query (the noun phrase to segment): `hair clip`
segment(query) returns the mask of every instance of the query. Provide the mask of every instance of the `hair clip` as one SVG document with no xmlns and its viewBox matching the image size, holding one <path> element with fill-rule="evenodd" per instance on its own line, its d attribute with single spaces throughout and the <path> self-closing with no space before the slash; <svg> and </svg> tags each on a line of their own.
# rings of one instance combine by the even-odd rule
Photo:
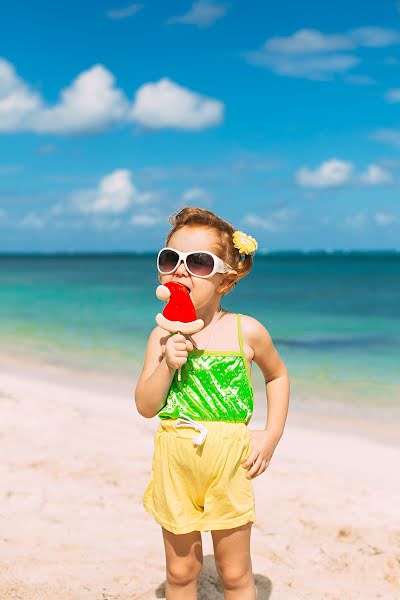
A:
<svg viewBox="0 0 400 600">
<path fill-rule="evenodd" d="M 241 254 L 253 256 L 258 248 L 258 244 L 254 237 L 248 235 L 241 231 L 237 230 L 232 235 L 234 246 L 238 249 Z"/>
</svg>

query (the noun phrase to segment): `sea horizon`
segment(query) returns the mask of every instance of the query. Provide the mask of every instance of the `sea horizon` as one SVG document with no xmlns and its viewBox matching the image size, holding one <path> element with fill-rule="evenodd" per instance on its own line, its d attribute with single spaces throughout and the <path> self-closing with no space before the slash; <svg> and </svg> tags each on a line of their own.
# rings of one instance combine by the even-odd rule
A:
<svg viewBox="0 0 400 600">
<path fill-rule="evenodd" d="M 8 252 L 0 251 L 0 257 L 25 256 L 68 256 L 72 255 L 77 256 L 105 256 L 109 255 L 146 256 L 157 254 L 158 250 L 147 250 L 143 251 L 131 250 L 111 250 L 107 251 L 101 250 L 90 250 L 86 251 L 80 250 L 63 250 L 61 251 L 18 251 Z M 274 256 L 298 254 L 304 255 L 317 254 L 324 254 L 328 255 L 337 254 L 351 255 L 374 254 L 400 254 L 400 248 L 398 249 L 297 249 L 271 250 L 257 249 L 257 259 L 260 255 L 265 256 Z"/>
</svg>

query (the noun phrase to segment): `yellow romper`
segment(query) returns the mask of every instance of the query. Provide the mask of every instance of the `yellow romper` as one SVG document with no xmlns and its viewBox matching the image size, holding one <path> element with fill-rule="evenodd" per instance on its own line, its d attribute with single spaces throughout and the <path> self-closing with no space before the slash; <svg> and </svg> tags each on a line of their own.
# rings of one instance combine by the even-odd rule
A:
<svg viewBox="0 0 400 600">
<path fill-rule="evenodd" d="M 168 393 L 165 405 L 157 414 L 161 420 L 155 436 L 153 457 L 150 481 L 145 491 L 143 501 L 144 507 L 162 527 L 176 534 L 234 528 L 256 519 L 254 494 L 251 479 L 246 478 L 247 470 L 241 464 L 251 453 L 251 440 L 247 425 L 252 416 L 254 395 L 244 351 L 240 321 L 241 313 L 237 318 L 240 351 L 221 351 L 193 350 L 189 352 L 187 361 L 181 368 L 181 381 L 178 381 L 176 372 Z"/>
</svg>

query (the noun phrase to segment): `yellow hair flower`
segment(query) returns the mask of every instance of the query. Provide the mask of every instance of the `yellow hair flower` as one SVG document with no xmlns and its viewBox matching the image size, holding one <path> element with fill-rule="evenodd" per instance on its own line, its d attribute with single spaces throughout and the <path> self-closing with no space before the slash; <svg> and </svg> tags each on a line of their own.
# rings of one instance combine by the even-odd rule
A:
<svg viewBox="0 0 400 600">
<path fill-rule="evenodd" d="M 237 248 L 241 254 L 249 255 L 254 255 L 258 247 L 258 244 L 254 237 L 248 235 L 241 231 L 235 231 L 232 236 L 233 237 L 233 241 L 235 248 Z"/>
</svg>

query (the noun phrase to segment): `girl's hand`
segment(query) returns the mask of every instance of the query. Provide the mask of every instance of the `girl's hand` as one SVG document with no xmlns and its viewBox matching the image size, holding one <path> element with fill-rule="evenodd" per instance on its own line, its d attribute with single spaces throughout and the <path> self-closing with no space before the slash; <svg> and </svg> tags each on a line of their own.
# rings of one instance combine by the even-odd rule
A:
<svg viewBox="0 0 400 600">
<path fill-rule="evenodd" d="M 168 338 L 166 344 L 165 357 L 167 365 L 171 369 L 177 369 L 185 363 L 187 362 L 188 351 L 193 350 L 193 345 L 190 340 L 187 340 L 185 336 L 180 333 L 176 333 Z"/>
<path fill-rule="evenodd" d="M 247 469 L 251 467 L 246 475 L 247 479 L 251 479 L 258 476 L 264 472 L 268 466 L 277 444 L 276 438 L 269 432 L 265 430 L 249 430 L 250 436 L 251 436 L 252 448 L 251 452 L 247 459 L 242 464 L 243 468 Z"/>
</svg>

